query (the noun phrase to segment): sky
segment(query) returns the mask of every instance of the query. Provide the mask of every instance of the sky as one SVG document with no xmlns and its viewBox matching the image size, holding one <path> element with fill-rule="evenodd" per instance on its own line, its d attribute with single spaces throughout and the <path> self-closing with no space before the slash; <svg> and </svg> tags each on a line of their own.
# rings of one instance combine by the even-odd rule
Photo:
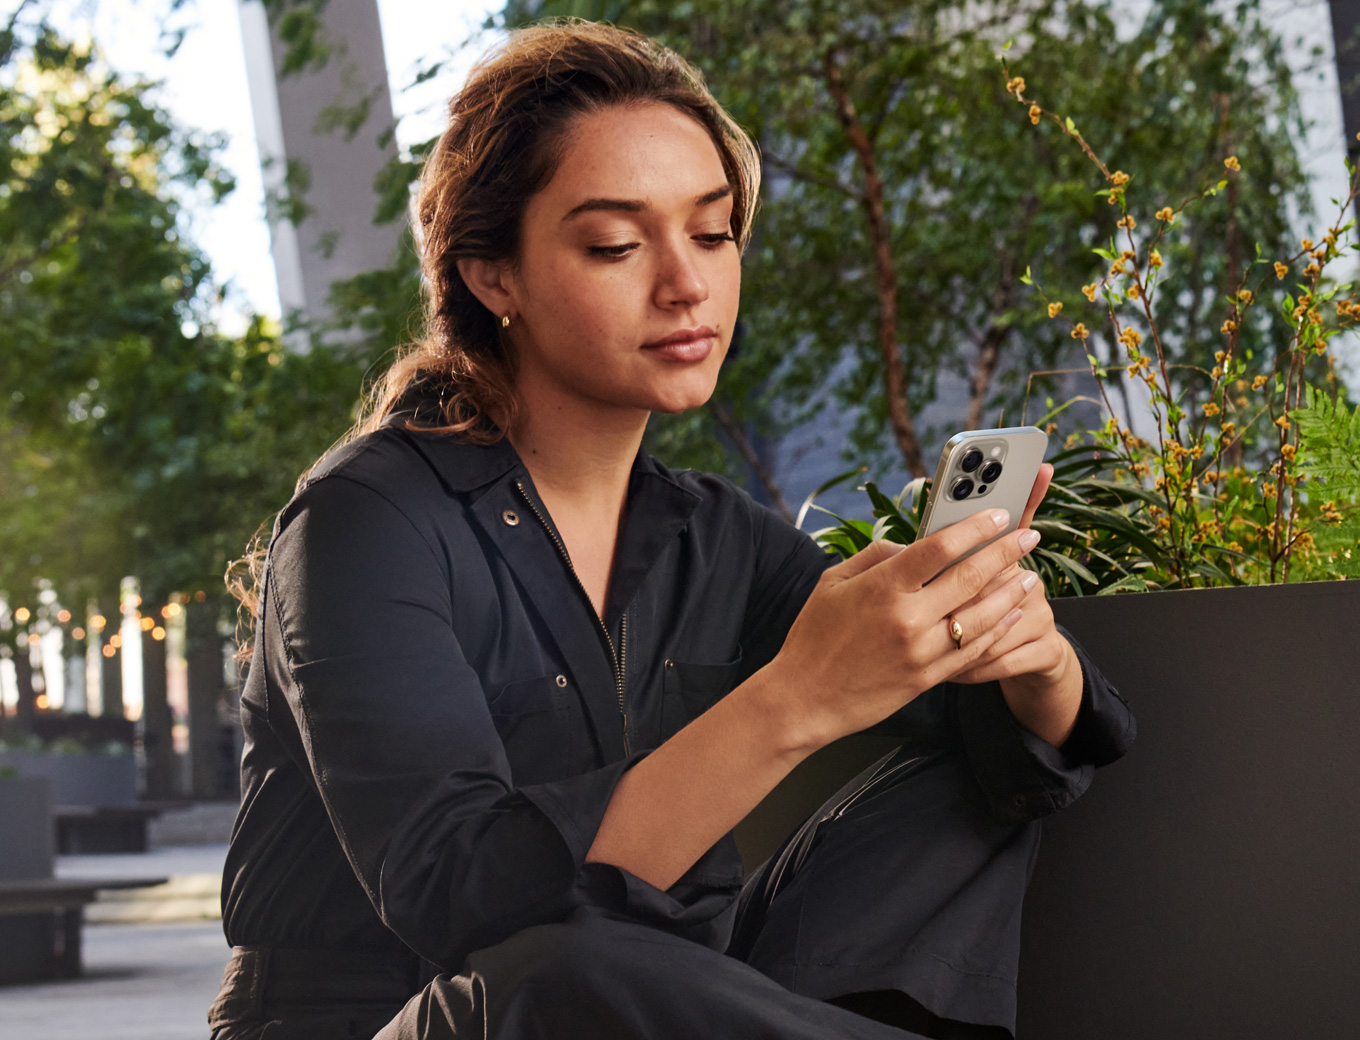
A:
<svg viewBox="0 0 1360 1040">
<path fill-rule="evenodd" d="M 171 0 L 47 0 L 53 24 L 70 36 L 92 38 L 113 70 L 160 84 L 154 95 L 181 125 L 224 136 L 227 143 L 221 159 L 237 180 L 237 188 L 220 206 L 194 205 L 185 216 L 187 234 L 210 256 L 217 281 L 227 287 L 227 301 L 216 318 L 223 332 L 240 333 L 252 311 L 277 318 L 280 313 L 243 52 L 237 0 L 190 0 L 182 11 L 170 16 Z M 404 146 L 427 139 L 440 129 L 444 103 L 457 90 L 477 53 L 492 41 L 481 34 L 467 47 L 487 13 L 503 6 L 495 0 L 378 0 L 394 113 L 398 118 L 398 144 Z M 184 40 L 172 59 L 161 52 L 160 31 L 165 24 L 186 29 Z M 415 69 L 442 59 L 447 63 L 439 75 L 413 88 Z M 0 17 L 8 17 L 19 0 L 0 0 Z"/>
</svg>

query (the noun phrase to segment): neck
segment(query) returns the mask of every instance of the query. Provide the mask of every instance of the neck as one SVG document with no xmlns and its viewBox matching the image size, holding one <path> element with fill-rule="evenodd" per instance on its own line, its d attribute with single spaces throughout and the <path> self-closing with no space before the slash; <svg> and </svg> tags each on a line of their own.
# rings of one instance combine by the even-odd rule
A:
<svg viewBox="0 0 1360 1040">
<path fill-rule="evenodd" d="M 648 415 L 647 411 L 612 409 L 584 409 L 577 402 L 528 400 L 522 396 L 523 407 L 509 438 L 550 510 L 555 504 L 581 508 L 590 504 L 622 508 L 633 463 L 639 450 Z"/>
</svg>

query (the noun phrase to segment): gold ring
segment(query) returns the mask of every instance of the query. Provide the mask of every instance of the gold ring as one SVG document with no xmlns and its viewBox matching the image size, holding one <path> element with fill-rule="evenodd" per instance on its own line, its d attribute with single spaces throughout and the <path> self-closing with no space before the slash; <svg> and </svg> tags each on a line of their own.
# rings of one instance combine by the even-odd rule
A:
<svg viewBox="0 0 1360 1040">
<path fill-rule="evenodd" d="M 949 614 L 945 617 L 949 624 L 949 634 L 953 639 L 958 649 L 962 649 L 963 629 L 961 625 L 953 615 Z"/>
</svg>

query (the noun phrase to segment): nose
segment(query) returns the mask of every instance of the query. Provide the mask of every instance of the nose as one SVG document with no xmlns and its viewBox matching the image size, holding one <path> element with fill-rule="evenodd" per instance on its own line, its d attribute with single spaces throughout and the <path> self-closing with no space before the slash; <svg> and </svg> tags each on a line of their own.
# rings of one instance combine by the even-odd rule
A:
<svg viewBox="0 0 1360 1040">
<path fill-rule="evenodd" d="M 710 294 L 708 284 L 698 263 L 695 252 L 698 248 L 685 236 L 673 242 L 661 253 L 656 274 L 655 301 L 659 307 L 666 309 L 691 307 L 706 300 Z"/>
</svg>

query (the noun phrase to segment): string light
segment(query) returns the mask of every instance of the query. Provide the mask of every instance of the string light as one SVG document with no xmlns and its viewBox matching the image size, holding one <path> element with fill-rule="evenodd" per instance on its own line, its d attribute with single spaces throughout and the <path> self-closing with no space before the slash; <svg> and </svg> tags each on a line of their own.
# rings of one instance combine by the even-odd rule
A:
<svg viewBox="0 0 1360 1040">
<path fill-rule="evenodd" d="M 71 615 L 69 611 L 63 608 L 57 613 L 57 618 L 60 623 L 65 623 L 70 621 Z"/>
<path fill-rule="evenodd" d="M 31 613 L 27 607 L 19 607 L 14 612 L 14 618 L 17 623 L 22 624 L 26 623 L 31 618 Z"/>
<path fill-rule="evenodd" d="M 116 649 L 120 647 L 122 642 L 121 634 L 115 633 L 110 637 L 108 645 Z"/>
<path fill-rule="evenodd" d="M 105 627 L 107 622 L 105 617 L 101 615 L 96 615 L 91 618 L 89 623 L 92 630 L 97 633 L 102 632 Z"/>
<path fill-rule="evenodd" d="M 73 639 L 78 640 L 84 640 L 86 633 L 84 629 L 80 627 L 77 627 L 73 629 L 71 634 Z"/>
<path fill-rule="evenodd" d="M 160 626 L 155 626 L 151 631 L 153 639 L 157 641 L 163 641 L 166 636 L 166 632 L 164 628 Z"/>
<path fill-rule="evenodd" d="M 107 658 L 111 658 L 116 654 L 116 649 L 112 644 L 107 644 L 102 647 L 102 655 Z"/>
<path fill-rule="evenodd" d="M 148 616 L 145 616 L 140 619 L 140 626 L 143 631 L 151 631 L 155 626 L 154 619 Z"/>
</svg>

